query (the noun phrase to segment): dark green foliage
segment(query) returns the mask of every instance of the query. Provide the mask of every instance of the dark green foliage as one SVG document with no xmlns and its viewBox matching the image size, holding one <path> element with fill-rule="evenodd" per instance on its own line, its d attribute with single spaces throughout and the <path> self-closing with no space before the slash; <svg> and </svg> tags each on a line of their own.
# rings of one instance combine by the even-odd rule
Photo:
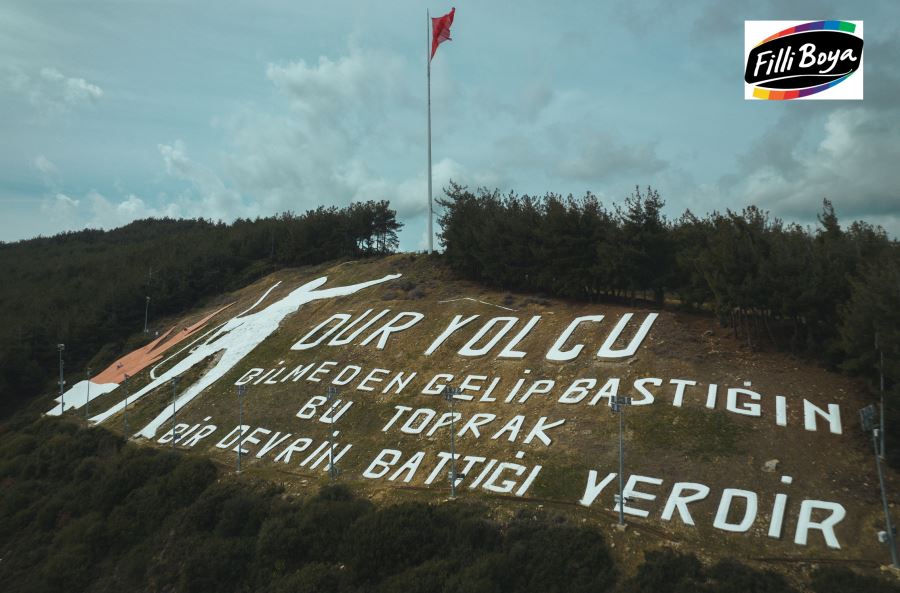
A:
<svg viewBox="0 0 900 593">
<path fill-rule="evenodd" d="M 418 504 L 404 504 L 387 508 L 382 512 L 366 516 L 356 523 L 349 538 L 350 554 L 355 559 L 353 570 L 359 580 L 375 582 L 383 580 L 387 576 L 401 572 L 406 568 L 418 565 L 430 558 L 438 555 L 442 548 L 449 548 L 453 545 L 448 538 L 452 527 L 447 521 L 451 518 L 442 509 Z"/>
<path fill-rule="evenodd" d="M 516 522 L 507 526 L 488 521 L 482 506 L 410 503 L 378 509 L 341 486 L 325 488 L 303 502 L 287 502 L 278 488 L 218 478 L 210 461 L 164 450 L 128 445 L 101 429 L 79 429 L 58 420 L 44 419 L 15 431 L 7 429 L 0 438 L 0 566 L 0 580 L 8 591 L 120 591 L 124 590 L 231 591 L 609 591 L 616 580 L 612 560 L 599 532 L 553 524 Z"/>
<path fill-rule="evenodd" d="M 397 249 L 397 231 L 401 226 L 387 201 L 358 203 L 342 209 L 321 207 L 299 216 L 289 213 L 265 219 L 239 220 L 230 225 L 202 220 L 141 220 L 111 231 L 88 230 L 0 245 L 0 357 L 0 417 L 18 408 L 22 402 L 41 392 L 54 392 L 57 369 L 57 343 L 66 343 L 66 376 L 70 385 L 81 379 L 90 363 L 97 372 L 124 348 L 127 338 L 143 329 L 146 296 L 151 296 L 150 319 L 186 311 L 208 297 L 243 286 L 278 267 L 316 264 L 335 259 L 385 254 Z"/>
<path fill-rule="evenodd" d="M 0 589 L 25 593 L 67 591 L 269 592 L 494 593 L 665 593 L 795 593 L 780 576 L 727 560 L 706 568 L 695 557 L 668 551 L 648 552 L 636 575 L 621 582 L 601 532 L 592 527 L 577 527 L 560 518 L 556 521 L 519 519 L 501 523 L 488 519 L 486 507 L 461 503 L 430 505 L 417 502 L 377 508 L 341 486 L 324 488 L 301 502 L 289 499 L 276 487 L 219 476 L 209 460 L 128 444 L 100 429 L 76 429 L 61 420 L 46 420 L 0 432 Z M 845 571 L 816 574 L 816 593 L 835 591 L 894 591 L 880 581 Z M 62 457 L 71 472 L 41 462 L 51 453 Z"/>
<path fill-rule="evenodd" d="M 851 283 L 849 299 L 842 308 L 841 337 L 841 346 L 848 354 L 841 363 L 847 371 L 865 376 L 872 386 L 873 392 L 877 392 L 879 387 L 876 375 L 872 370 L 881 367 L 881 360 L 874 348 L 876 340 L 883 355 L 883 364 L 885 391 L 886 424 L 894 430 L 888 429 L 887 449 L 888 461 L 894 467 L 900 466 L 900 447 L 897 439 L 889 435 L 898 435 L 896 427 L 900 427 L 900 304 L 900 257 L 894 259 L 865 266 L 858 278 Z"/>
<path fill-rule="evenodd" d="M 757 571 L 732 560 L 724 560 L 711 567 L 707 572 L 711 583 L 716 583 L 712 589 L 717 593 L 794 593 L 795 589 L 790 586 L 782 576 L 770 571 Z"/>
<path fill-rule="evenodd" d="M 519 522 L 510 526 L 499 550 L 480 557 L 476 563 L 462 572 L 459 580 L 454 579 L 451 591 L 471 591 L 464 583 L 474 582 L 484 591 L 513 592 L 587 592 L 612 590 L 617 577 L 611 556 L 601 535 L 595 530 L 563 525 L 551 525 L 540 523 Z"/>
<path fill-rule="evenodd" d="M 819 360 L 828 367 L 864 376 L 874 387 L 877 382 L 876 329 L 884 353 L 889 433 L 900 431 L 900 243 L 889 240 L 883 230 L 858 221 L 842 229 L 830 201 L 825 200 L 816 231 L 784 223 L 756 207 L 697 217 L 689 211 L 672 223 L 662 216 L 663 200 L 654 189 L 637 190 L 620 206 L 607 211 L 591 193 L 580 199 L 549 194 L 541 198 L 479 190 L 476 194 L 451 182 L 441 220 L 446 262 L 459 274 L 505 290 L 530 291 L 588 300 L 649 300 L 658 305 L 676 298 L 682 307 L 711 311 L 748 346 L 780 349 Z M 891 462 L 900 465 L 900 439 L 888 440 Z"/>
<path fill-rule="evenodd" d="M 304 565 L 301 569 L 286 577 L 273 581 L 270 591 L 274 593 L 316 593 L 345 591 L 350 590 L 340 569 L 331 564 L 319 563 L 310 563 Z"/>
<path fill-rule="evenodd" d="M 893 581 L 862 575 L 854 571 L 840 567 L 828 567 L 817 570 L 813 575 L 811 584 L 812 590 L 816 593 L 843 593 L 852 592 L 879 593 L 900 593 L 900 587 Z"/>
<path fill-rule="evenodd" d="M 121 558 L 123 580 L 145 578 L 144 572 L 132 551 L 145 550 L 145 543 L 158 534 L 162 525 L 194 501 L 183 494 L 206 490 L 215 481 L 215 470 L 209 461 L 182 457 L 152 449 L 123 446 L 122 440 L 102 429 L 77 429 L 74 425 L 43 419 L 16 431 L 6 431 L 0 442 L 0 518 L 0 580 L 8 590 L 27 591 L 88 590 L 92 584 L 105 578 Z"/>
<path fill-rule="evenodd" d="M 645 562 L 640 566 L 636 575 L 624 583 L 623 593 L 798 593 L 779 575 L 769 571 L 758 571 L 731 560 L 724 560 L 709 568 L 703 566 L 694 555 L 680 553 L 667 549 L 656 551 L 645 552 Z"/>
<path fill-rule="evenodd" d="M 667 549 L 657 551 L 649 551 L 645 553 L 645 561 L 639 568 L 637 574 L 628 581 L 623 589 L 628 593 L 694 593 L 704 591 L 705 578 L 702 565 L 696 557 L 692 555 L 678 553 Z"/>
</svg>

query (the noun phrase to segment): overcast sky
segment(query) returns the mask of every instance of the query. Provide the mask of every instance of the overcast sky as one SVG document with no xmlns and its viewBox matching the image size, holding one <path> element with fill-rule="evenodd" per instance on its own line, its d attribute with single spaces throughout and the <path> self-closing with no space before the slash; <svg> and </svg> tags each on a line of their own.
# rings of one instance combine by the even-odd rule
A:
<svg viewBox="0 0 900 593">
<path fill-rule="evenodd" d="M 432 68 L 434 188 L 437 197 L 449 181 L 528 193 L 595 193 L 607 204 L 621 201 L 636 184 L 658 188 L 672 218 L 688 208 L 698 214 L 755 203 L 788 220 L 812 224 L 825 196 L 833 201 L 841 221 L 864 219 L 900 235 L 900 1 L 831 2 L 818 0 L 570 2 L 457 2 L 451 41 L 440 46 Z M 442 15 L 452 4 L 331 0 L 327 2 L 276 1 L 190 2 L 5 0 L 0 13 L 0 241 L 89 227 L 111 228 L 147 216 L 199 217 L 228 220 L 370 199 L 389 199 L 405 224 L 400 247 L 412 251 L 426 245 L 425 8 Z M 865 101 L 744 101 L 743 96 L 743 23 L 744 19 L 865 20 Z"/>
</svg>

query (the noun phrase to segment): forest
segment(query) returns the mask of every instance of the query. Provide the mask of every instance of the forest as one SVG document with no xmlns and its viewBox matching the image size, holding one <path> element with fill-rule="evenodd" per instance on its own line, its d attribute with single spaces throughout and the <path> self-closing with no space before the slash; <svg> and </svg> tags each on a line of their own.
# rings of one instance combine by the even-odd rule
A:
<svg viewBox="0 0 900 593">
<path fill-rule="evenodd" d="M 751 349 L 773 349 L 816 361 L 828 368 L 861 377 L 870 385 L 873 398 L 878 398 L 882 354 L 889 435 L 900 432 L 900 246 L 880 228 L 858 221 L 842 227 L 831 202 L 825 200 L 815 229 L 785 223 L 756 207 L 708 214 L 701 218 L 688 211 L 674 221 L 662 214 L 665 202 L 656 189 L 637 189 L 620 204 L 607 208 L 590 192 L 580 199 L 550 193 L 539 197 L 481 189 L 474 192 L 452 183 L 442 201 L 441 234 L 446 264 L 462 276 L 503 290 L 529 292 L 592 301 L 642 301 L 650 307 L 673 307 L 713 315 Z M 895 467 L 900 466 L 900 439 L 888 439 L 888 461 Z"/>
<path fill-rule="evenodd" d="M 387 201 L 369 201 L 340 209 L 323 207 L 298 215 L 287 213 L 274 217 L 235 221 L 231 224 L 201 220 L 147 219 L 110 231 L 86 230 L 0 245 L 0 393 L 0 419 L 40 393 L 53 392 L 59 342 L 65 345 L 66 373 L 79 379 L 93 356 L 100 365 L 120 354 L 128 338 L 142 335 L 145 313 L 153 317 L 184 313 L 203 299 L 242 287 L 281 267 L 316 264 L 331 260 L 381 255 L 393 251 L 398 246 L 397 232 L 401 227 Z"/>
<path fill-rule="evenodd" d="M 101 428 L 84 428 L 63 420 L 21 415 L 5 424 L 0 437 L 0 580 L 3 589 L 20 593 L 155 591 L 232 593 L 250 591 L 264 592 L 543 593 L 799 593 L 784 576 L 727 559 L 706 567 L 694 555 L 665 548 L 646 552 L 634 575 L 626 576 L 617 567 L 600 528 L 577 523 L 553 510 L 529 510 L 509 519 L 495 519 L 484 504 L 461 501 L 434 505 L 416 501 L 376 506 L 339 484 L 302 498 L 289 495 L 280 486 L 220 473 L 209 459 L 194 454 L 134 445 Z M 887 593 L 900 591 L 888 581 L 860 574 L 844 566 L 826 565 L 812 571 L 804 583 L 816 593 Z"/>
</svg>

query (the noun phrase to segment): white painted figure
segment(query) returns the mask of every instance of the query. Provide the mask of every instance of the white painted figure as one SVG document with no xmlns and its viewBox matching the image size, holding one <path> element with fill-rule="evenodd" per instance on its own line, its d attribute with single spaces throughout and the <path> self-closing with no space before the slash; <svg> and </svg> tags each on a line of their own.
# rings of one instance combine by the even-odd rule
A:
<svg viewBox="0 0 900 593">
<path fill-rule="evenodd" d="M 303 305 L 312 301 L 349 295 L 365 288 L 399 278 L 401 274 L 391 274 L 375 280 L 351 285 L 318 290 L 327 281 L 327 277 L 321 277 L 299 287 L 280 300 L 257 312 L 245 315 L 241 314 L 231 319 L 190 352 L 186 357 L 155 378 L 147 385 L 129 397 L 129 403 L 134 402 L 163 384 L 180 375 L 215 353 L 219 356 L 215 364 L 177 398 L 174 406 L 168 406 L 136 435 L 153 439 L 160 426 L 170 419 L 174 411 L 180 410 L 206 388 L 223 376 L 277 329 L 282 320 L 294 313 Z M 126 404 L 123 400 L 102 413 L 92 418 L 92 422 L 101 423 L 124 408 Z"/>
</svg>

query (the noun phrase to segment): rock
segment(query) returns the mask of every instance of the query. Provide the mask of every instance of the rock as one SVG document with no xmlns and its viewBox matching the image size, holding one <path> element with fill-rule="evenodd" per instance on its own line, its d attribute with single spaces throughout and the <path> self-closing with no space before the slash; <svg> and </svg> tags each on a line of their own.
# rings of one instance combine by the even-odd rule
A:
<svg viewBox="0 0 900 593">
<path fill-rule="evenodd" d="M 762 470 L 766 472 L 775 472 L 781 462 L 777 459 L 772 459 L 767 461 L 763 465 Z"/>
<path fill-rule="evenodd" d="M 705 336 L 709 337 L 714 335 L 714 332 L 711 330 L 707 330 L 702 334 Z"/>
</svg>

